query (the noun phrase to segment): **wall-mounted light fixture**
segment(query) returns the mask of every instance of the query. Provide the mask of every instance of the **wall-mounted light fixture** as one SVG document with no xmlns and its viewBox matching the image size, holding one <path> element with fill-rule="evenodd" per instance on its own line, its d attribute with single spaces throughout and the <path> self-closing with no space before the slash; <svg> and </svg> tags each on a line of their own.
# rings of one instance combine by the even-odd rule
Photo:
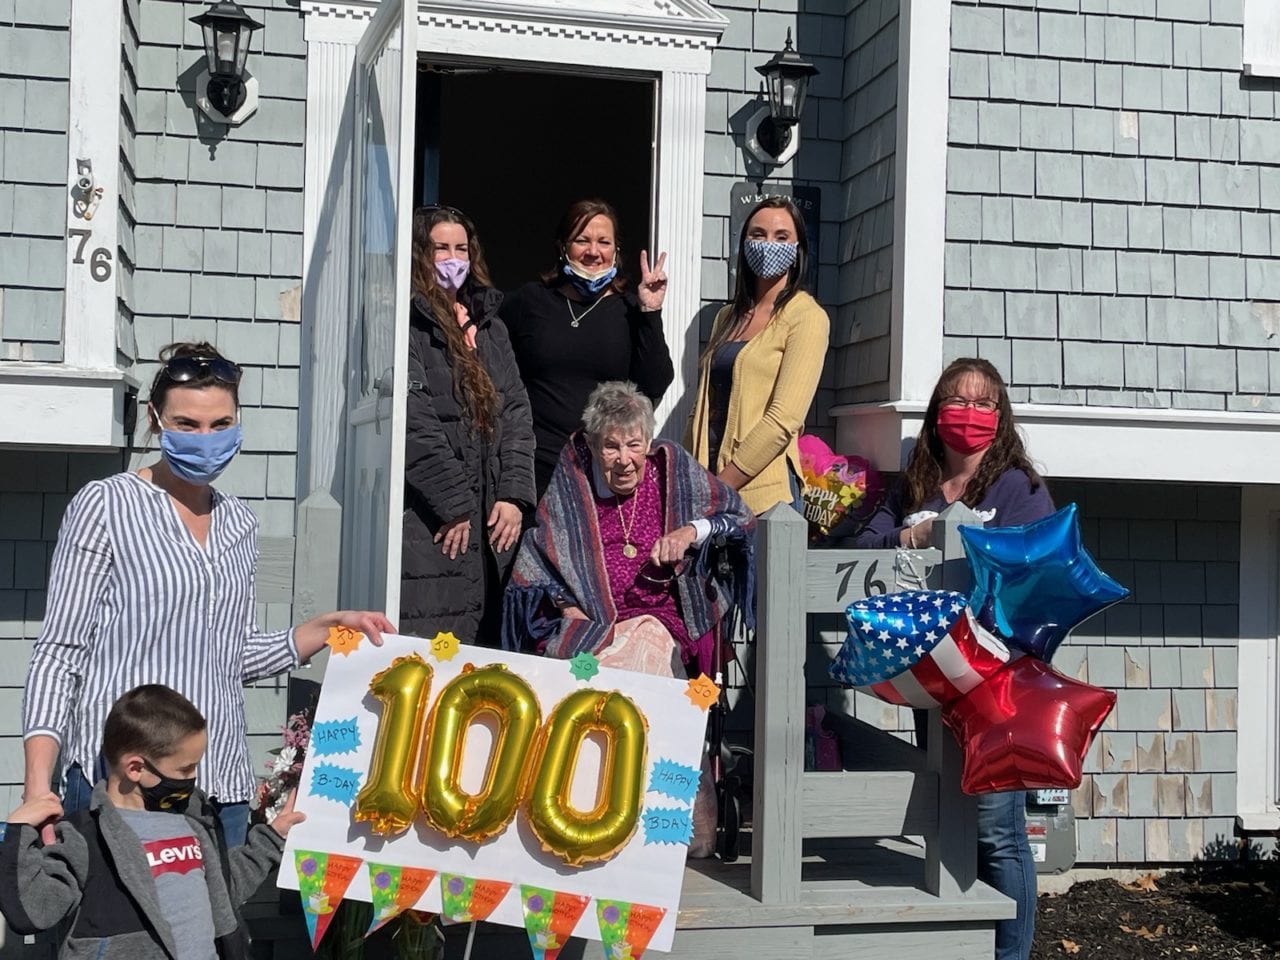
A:
<svg viewBox="0 0 1280 960">
<path fill-rule="evenodd" d="M 190 19 L 202 29 L 207 67 L 196 79 L 196 97 L 198 106 L 205 115 L 219 123 L 238 125 L 255 112 L 258 104 L 257 80 L 245 69 L 252 33 L 263 26 L 252 18 L 234 0 L 218 0 L 205 12 Z"/>
<path fill-rule="evenodd" d="M 765 79 L 769 106 L 760 108 L 748 121 L 746 131 L 746 143 L 748 151 L 765 165 L 776 166 L 788 162 L 797 152 L 800 139 L 798 125 L 805 101 L 809 79 L 819 72 L 815 65 L 802 58 L 793 48 L 791 32 L 788 28 L 784 49 L 773 56 L 767 63 L 756 68 Z"/>
</svg>

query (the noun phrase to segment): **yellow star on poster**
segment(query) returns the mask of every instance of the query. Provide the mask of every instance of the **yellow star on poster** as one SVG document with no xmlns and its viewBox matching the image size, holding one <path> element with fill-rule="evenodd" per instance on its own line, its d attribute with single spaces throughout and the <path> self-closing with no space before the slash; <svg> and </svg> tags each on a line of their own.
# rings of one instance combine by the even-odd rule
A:
<svg viewBox="0 0 1280 960">
<path fill-rule="evenodd" d="M 686 691 L 686 695 L 692 704 L 699 709 L 705 712 L 718 699 L 719 687 L 707 675 L 703 674 L 697 678 L 689 681 Z"/>
<path fill-rule="evenodd" d="M 326 644 L 336 653 L 346 656 L 355 651 L 359 646 L 364 636 L 360 631 L 344 626 L 335 626 L 330 628 Z"/>
<path fill-rule="evenodd" d="M 446 631 L 437 634 L 430 642 L 431 650 L 433 654 L 439 661 L 444 662 L 452 660 L 459 653 L 459 640 L 452 632 Z"/>
</svg>

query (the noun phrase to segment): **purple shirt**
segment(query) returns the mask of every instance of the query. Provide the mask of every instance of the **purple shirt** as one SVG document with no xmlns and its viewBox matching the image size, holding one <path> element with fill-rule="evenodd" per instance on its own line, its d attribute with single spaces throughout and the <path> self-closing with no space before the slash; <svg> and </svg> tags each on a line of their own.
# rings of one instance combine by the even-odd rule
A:
<svg viewBox="0 0 1280 960">
<path fill-rule="evenodd" d="M 1020 468 L 1010 467 L 989 487 L 981 503 L 971 507 L 984 521 L 985 527 L 1009 527 L 1033 522 L 1055 512 L 1053 502 L 1043 481 L 1033 489 L 1029 477 Z M 854 539 L 855 548 L 894 548 L 900 545 L 904 514 L 905 482 L 900 479 L 877 509 L 868 523 Z M 916 509 L 940 512 L 949 505 L 940 490 Z"/>
</svg>

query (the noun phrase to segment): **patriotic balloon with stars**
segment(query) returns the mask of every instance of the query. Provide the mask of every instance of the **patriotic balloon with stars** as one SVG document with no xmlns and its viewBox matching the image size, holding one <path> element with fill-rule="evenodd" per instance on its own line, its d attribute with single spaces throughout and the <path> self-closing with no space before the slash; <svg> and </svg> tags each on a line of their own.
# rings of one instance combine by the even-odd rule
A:
<svg viewBox="0 0 1280 960">
<path fill-rule="evenodd" d="M 1041 788 L 1076 788 L 1081 781 L 1083 757 L 1116 701 L 1115 693 L 1058 674 L 1046 663 L 1074 626 L 1128 595 L 1128 590 L 1101 571 L 1083 545 L 1076 505 L 1070 505 L 1049 516 L 1022 526 L 993 529 L 959 528 L 974 581 L 972 597 L 941 591 L 916 591 L 863 599 L 848 607 L 849 635 L 830 670 L 834 679 L 862 688 L 887 702 L 921 708 L 936 707 L 963 750 L 962 791 L 972 794 Z"/>
<path fill-rule="evenodd" d="M 964 596 L 950 591 L 908 591 L 859 600 L 846 608 L 849 635 L 830 668 L 830 675 L 841 683 L 860 688 L 890 703 L 921 708 L 939 707 L 954 701 L 987 679 L 1010 659 L 1008 647 L 973 620 Z"/>
</svg>

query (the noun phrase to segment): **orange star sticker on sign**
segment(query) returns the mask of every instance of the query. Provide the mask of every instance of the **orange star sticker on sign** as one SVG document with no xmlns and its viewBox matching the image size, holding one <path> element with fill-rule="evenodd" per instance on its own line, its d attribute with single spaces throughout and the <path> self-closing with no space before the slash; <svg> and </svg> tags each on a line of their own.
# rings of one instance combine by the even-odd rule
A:
<svg viewBox="0 0 1280 960">
<path fill-rule="evenodd" d="M 360 631 L 344 626 L 335 626 L 330 628 L 326 644 L 336 653 L 346 656 L 356 650 L 364 636 Z"/>
<path fill-rule="evenodd" d="M 718 699 L 719 687 L 707 675 L 703 674 L 697 678 L 689 681 L 685 694 L 693 705 L 704 712 Z"/>
<path fill-rule="evenodd" d="M 451 632 L 446 631 L 437 634 L 430 642 L 431 651 L 439 661 L 444 662 L 452 660 L 459 651 L 459 639 Z"/>
</svg>

